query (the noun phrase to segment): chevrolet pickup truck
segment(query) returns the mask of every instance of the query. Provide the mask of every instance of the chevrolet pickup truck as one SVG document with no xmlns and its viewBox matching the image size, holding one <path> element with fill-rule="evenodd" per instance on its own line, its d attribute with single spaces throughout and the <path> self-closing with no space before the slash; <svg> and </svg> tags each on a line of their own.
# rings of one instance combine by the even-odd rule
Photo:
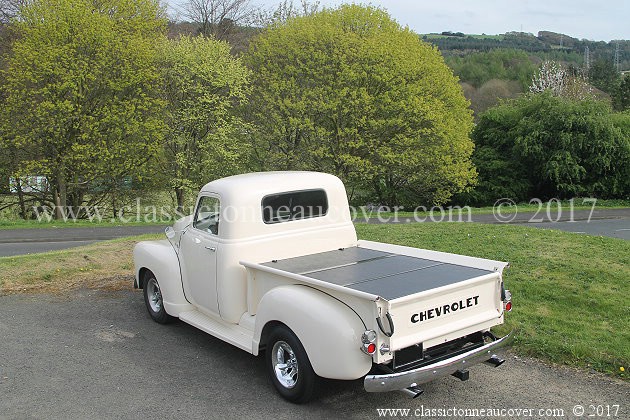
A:
<svg viewBox="0 0 630 420">
<path fill-rule="evenodd" d="M 357 239 L 343 183 L 333 175 L 311 172 L 268 172 L 234 176 L 210 182 L 200 190 L 193 215 L 182 218 L 166 229 L 166 240 L 138 242 L 134 250 L 135 274 L 134 287 L 142 289 L 149 315 L 160 324 L 177 318 L 254 355 L 263 354 L 270 378 L 280 395 L 291 402 L 304 403 L 313 397 L 319 377 L 343 380 L 363 379 L 366 392 L 402 391 L 414 398 L 422 393 L 421 384 L 449 374 L 466 381 L 469 366 L 483 361 L 496 367 L 504 361 L 494 353 L 510 341 L 510 335 L 498 339 L 490 329 L 504 322 L 504 314 L 511 309 L 511 295 L 503 286 L 502 272 L 508 263 Z"/>
</svg>

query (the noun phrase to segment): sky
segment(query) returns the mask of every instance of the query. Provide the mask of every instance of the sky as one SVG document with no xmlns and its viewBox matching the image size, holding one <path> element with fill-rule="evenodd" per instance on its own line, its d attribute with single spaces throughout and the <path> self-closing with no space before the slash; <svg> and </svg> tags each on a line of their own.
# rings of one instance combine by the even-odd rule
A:
<svg viewBox="0 0 630 420">
<path fill-rule="evenodd" d="M 418 33 L 429 33 L 446 31 L 459 32 L 470 34 L 500 34 L 512 31 L 522 31 L 535 34 L 542 30 L 562 33 L 580 39 L 611 41 L 615 39 L 630 39 L 630 0 L 474 0 L 369 0 L 356 2 L 385 8 L 396 21 Z M 251 0 L 252 4 L 267 8 L 273 8 L 280 0 Z M 352 2 L 347 0 L 320 0 L 320 5 L 329 7 Z M 187 0 L 171 0 L 183 4 Z M 299 4 L 301 0 L 294 0 L 294 4 Z"/>
</svg>

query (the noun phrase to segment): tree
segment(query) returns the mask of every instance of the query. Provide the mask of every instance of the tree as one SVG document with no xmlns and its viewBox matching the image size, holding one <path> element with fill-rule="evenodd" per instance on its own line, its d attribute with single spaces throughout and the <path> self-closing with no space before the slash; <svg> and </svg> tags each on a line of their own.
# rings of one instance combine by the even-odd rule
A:
<svg viewBox="0 0 630 420">
<path fill-rule="evenodd" d="M 184 7 L 186 16 L 194 22 L 200 25 L 199 33 L 205 36 L 213 36 L 218 39 L 225 41 L 233 30 L 235 25 L 242 23 L 252 15 L 253 10 L 250 4 L 250 0 L 188 0 Z"/>
<path fill-rule="evenodd" d="M 465 96 L 471 103 L 470 108 L 473 110 L 476 117 L 491 107 L 497 105 L 501 100 L 513 98 L 517 97 L 522 91 L 518 82 L 509 80 L 491 79 L 477 89 L 466 83 L 462 84 Z"/>
<path fill-rule="evenodd" d="M 630 109 L 630 74 L 626 74 L 620 82 L 618 87 L 613 95 L 613 105 L 616 110 L 622 111 Z"/>
<path fill-rule="evenodd" d="M 544 61 L 541 65 L 539 69 L 533 77 L 529 90 L 532 93 L 540 93 L 548 91 L 554 96 L 563 97 L 580 100 L 592 98 L 593 94 L 592 88 L 588 84 L 583 76 L 579 74 L 573 74 L 561 64 L 554 61 Z"/>
<path fill-rule="evenodd" d="M 462 56 L 456 55 L 445 57 L 447 63 L 453 70 L 455 74 L 464 82 L 469 83 L 478 88 L 493 79 L 508 80 L 518 82 L 523 90 L 527 88 L 536 69 L 533 59 L 528 54 L 523 51 L 508 49 L 495 49 L 485 52 L 478 52 Z"/>
<path fill-rule="evenodd" d="M 588 75 L 589 80 L 593 86 L 611 95 L 613 95 L 619 84 L 620 80 L 620 73 L 616 70 L 612 60 L 599 59 L 595 61 L 589 70 Z"/>
<path fill-rule="evenodd" d="M 319 1 L 310 2 L 307 0 L 300 0 L 299 5 L 296 5 L 293 0 L 282 0 L 274 9 L 258 9 L 255 14 L 253 23 L 260 27 L 266 27 L 285 22 L 290 19 L 301 16 L 307 16 L 315 14 L 319 9 L 320 5 Z"/>
<path fill-rule="evenodd" d="M 476 146 L 474 160 L 479 172 L 479 187 L 468 197 L 472 204 L 490 204 L 499 198 L 506 197 L 519 201 L 536 197 L 541 199 L 560 198 L 571 198 L 582 195 L 604 198 L 625 198 L 630 192 L 630 137 L 628 133 L 630 119 L 628 114 L 612 114 L 609 105 L 603 101 L 585 100 L 574 100 L 552 96 L 550 92 L 526 96 L 505 103 L 486 112 L 481 118 L 473 133 Z"/>
<path fill-rule="evenodd" d="M 258 129 L 253 134 L 261 169 L 310 169 L 334 173 L 346 181 L 352 189 L 364 193 L 365 197 L 389 205 L 445 202 L 454 192 L 464 189 L 475 180 L 475 171 L 470 161 L 473 145 L 468 136 L 472 127 L 472 116 L 458 83 L 437 50 L 419 39 L 416 34 L 394 22 L 384 11 L 371 7 L 344 5 L 335 10 L 325 10 L 309 16 L 298 17 L 273 25 L 252 42 L 246 61 L 253 71 L 253 93 L 246 115 Z"/>
<path fill-rule="evenodd" d="M 161 139 L 161 104 L 155 88 L 159 76 L 156 64 L 156 45 L 163 37 L 166 26 L 163 11 L 156 0 L 34 0 L 21 9 L 20 18 L 13 23 L 19 36 L 13 44 L 0 84 L 1 95 L 6 99 L 0 117 L 1 146 L 3 150 L 16 150 L 15 176 L 32 175 L 46 175 L 51 189 L 38 197 L 55 205 L 57 217 L 62 217 L 69 206 L 76 207 L 83 204 L 89 191 L 93 200 L 102 200 L 106 194 L 117 191 L 128 177 L 141 178 L 151 173 L 146 163 L 157 153 Z"/>
<path fill-rule="evenodd" d="M 166 102 L 166 118 L 167 132 L 164 145 L 163 171 L 175 192 L 179 212 L 183 211 L 186 191 L 197 190 L 210 180 L 244 171 L 245 157 L 250 148 L 237 140 L 243 125 L 234 114 L 233 108 L 246 98 L 249 73 L 239 59 L 230 55 L 230 46 L 224 42 L 201 36 L 196 38 L 185 37 L 167 41 L 162 48 L 161 64 L 164 98 Z"/>
</svg>

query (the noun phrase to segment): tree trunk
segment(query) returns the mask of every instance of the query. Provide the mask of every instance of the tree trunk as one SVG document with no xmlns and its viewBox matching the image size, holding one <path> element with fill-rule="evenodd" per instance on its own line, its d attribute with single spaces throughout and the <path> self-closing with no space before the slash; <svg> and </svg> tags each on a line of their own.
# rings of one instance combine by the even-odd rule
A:
<svg viewBox="0 0 630 420">
<path fill-rule="evenodd" d="M 177 213 L 182 214 L 183 214 L 184 196 L 184 192 L 183 188 L 179 187 L 175 188 L 175 189 L 177 204 Z"/>
<path fill-rule="evenodd" d="M 114 219 L 119 216 L 118 214 L 118 210 L 116 204 L 116 198 L 115 193 L 112 193 L 112 218 Z M 119 215 L 122 216 L 122 213 Z"/>
<path fill-rule="evenodd" d="M 59 220 L 66 218 L 67 202 L 67 189 L 66 182 L 64 176 L 62 172 L 57 175 L 56 179 L 55 204 L 55 219 Z"/>
<path fill-rule="evenodd" d="M 18 177 L 16 177 L 16 187 L 18 196 L 20 211 L 20 216 L 23 220 L 27 220 L 26 210 L 23 192 L 21 183 L 21 179 Z"/>
</svg>

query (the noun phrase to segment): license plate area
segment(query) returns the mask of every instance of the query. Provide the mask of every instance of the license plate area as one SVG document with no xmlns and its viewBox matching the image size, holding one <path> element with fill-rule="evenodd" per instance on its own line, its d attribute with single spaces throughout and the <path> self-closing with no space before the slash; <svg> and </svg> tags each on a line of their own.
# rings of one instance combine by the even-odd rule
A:
<svg viewBox="0 0 630 420">
<path fill-rule="evenodd" d="M 390 373 L 402 372 L 429 365 L 471 350 L 485 344 L 482 332 L 478 332 L 426 349 L 420 343 L 395 351 L 393 355 L 393 359 L 387 364 L 380 365 L 381 370 Z"/>
</svg>

